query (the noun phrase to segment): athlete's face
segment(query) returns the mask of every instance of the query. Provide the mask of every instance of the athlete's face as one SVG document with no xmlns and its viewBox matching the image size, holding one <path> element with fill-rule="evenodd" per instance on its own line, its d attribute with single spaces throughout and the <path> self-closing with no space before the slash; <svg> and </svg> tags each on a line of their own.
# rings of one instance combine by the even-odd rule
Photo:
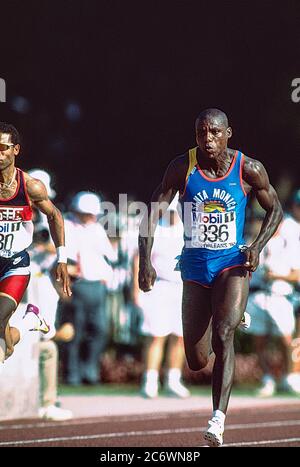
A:
<svg viewBox="0 0 300 467">
<path fill-rule="evenodd" d="M 226 127 L 222 121 L 216 117 L 206 117 L 205 119 L 196 121 L 196 140 L 199 147 L 202 152 L 210 158 L 214 158 L 225 151 L 227 147 L 227 140 L 232 136 L 232 131 L 230 127 Z"/>
<path fill-rule="evenodd" d="M 15 145 L 12 143 L 11 134 L 7 133 L 1 133 L 0 131 L 0 170 L 2 170 L 14 163 L 15 157 L 19 152 L 20 148 L 19 144 Z"/>
</svg>

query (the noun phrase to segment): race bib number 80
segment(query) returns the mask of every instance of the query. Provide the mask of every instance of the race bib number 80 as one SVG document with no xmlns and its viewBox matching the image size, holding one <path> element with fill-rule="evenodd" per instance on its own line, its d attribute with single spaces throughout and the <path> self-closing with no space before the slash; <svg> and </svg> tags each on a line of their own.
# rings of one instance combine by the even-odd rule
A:
<svg viewBox="0 0 300 467">
<path fill-rule="evenodd" d="M 192 222 L 192 235 L 191 244 L 192 248 L 204 248 L 212 250 L 228 249 L 233 247 L 236 243 L 236 214 L 233 210 L 232 212 L 220 213 L 197 213 Z"/>
</svg>

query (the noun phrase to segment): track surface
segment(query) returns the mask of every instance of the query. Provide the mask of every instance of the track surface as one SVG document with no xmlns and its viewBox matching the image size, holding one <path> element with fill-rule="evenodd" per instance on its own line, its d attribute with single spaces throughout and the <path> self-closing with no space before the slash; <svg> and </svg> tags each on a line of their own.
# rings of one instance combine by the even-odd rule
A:
<svg viewBox="0 0 300 467">
<path fill-rule="evenodd" d="M 188 411 L 177 413 L 145 414 L 141 415 L 87 418 L 76 419 L 66 422 L 43 422 L 34 419 L 28 420 L 12 420 L 0 423 L 0 447 L 158 447 L 205 447 L 205 442 L 202 437 L 202 433 L 206 426 L 210 413 L 198 413 Z M 300 401 L 292 405 L 276 405 L 276 407 L 237 409 L 230 410 L 226 422 L 224 441 L 224 447 L 300 447 Z"/>
</svg>

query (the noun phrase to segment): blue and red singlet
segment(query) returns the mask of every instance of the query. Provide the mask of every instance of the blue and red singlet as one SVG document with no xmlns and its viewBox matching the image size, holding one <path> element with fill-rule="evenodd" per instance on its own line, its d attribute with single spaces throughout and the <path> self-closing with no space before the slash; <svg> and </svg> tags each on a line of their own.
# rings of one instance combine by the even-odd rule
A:
<svg viewBox="0 0 300 467">
<path fill-rule="evenodd" d="M 246 260 L 241 248 L 244 244 L 244 230 L 247 195 L 243 187 L 242 178 L 242 171 L 244 156 L 241 152 L 236 151 L 228 172 L 222 177 L 214 179 L 208 178 L 200 168 L 196 158 L 197 148 L 192 148 L 189 152 L 189 168 L 187 174 L 185 189 L 179 200 L 181 207 L 181 214 L 184 225 L 184 247 L 180 259 L 179 265 L 183 281 L 194 281 L 209 288 L 218 275 L 226 269 L 242 265 Z"/>
</svg>

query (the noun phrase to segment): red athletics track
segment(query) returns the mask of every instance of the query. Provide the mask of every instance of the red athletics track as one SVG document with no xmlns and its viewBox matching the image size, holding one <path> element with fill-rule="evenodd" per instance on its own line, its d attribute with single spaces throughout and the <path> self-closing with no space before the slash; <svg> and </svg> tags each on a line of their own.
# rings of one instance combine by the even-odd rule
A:
<svg viewBox="0 0 300 467">
<path fill-rule="evenodd" d="M 201 435 L 206 426 L 210 412 L 197 414 L 194 410 L 177 413 L 170 413 L 116 416 L 74 419 L 66 422 L 43 422 L 34 419 L 28 420 L 0 422 L 0 447 L 159 447 L 197 447 L 206 446 Z M 224 447 L 300 447 L 300 400 L 290 405 L 280 405 L 255 408 L 231 409 L 228 414 L 224 439 Z"/>
</svg>

